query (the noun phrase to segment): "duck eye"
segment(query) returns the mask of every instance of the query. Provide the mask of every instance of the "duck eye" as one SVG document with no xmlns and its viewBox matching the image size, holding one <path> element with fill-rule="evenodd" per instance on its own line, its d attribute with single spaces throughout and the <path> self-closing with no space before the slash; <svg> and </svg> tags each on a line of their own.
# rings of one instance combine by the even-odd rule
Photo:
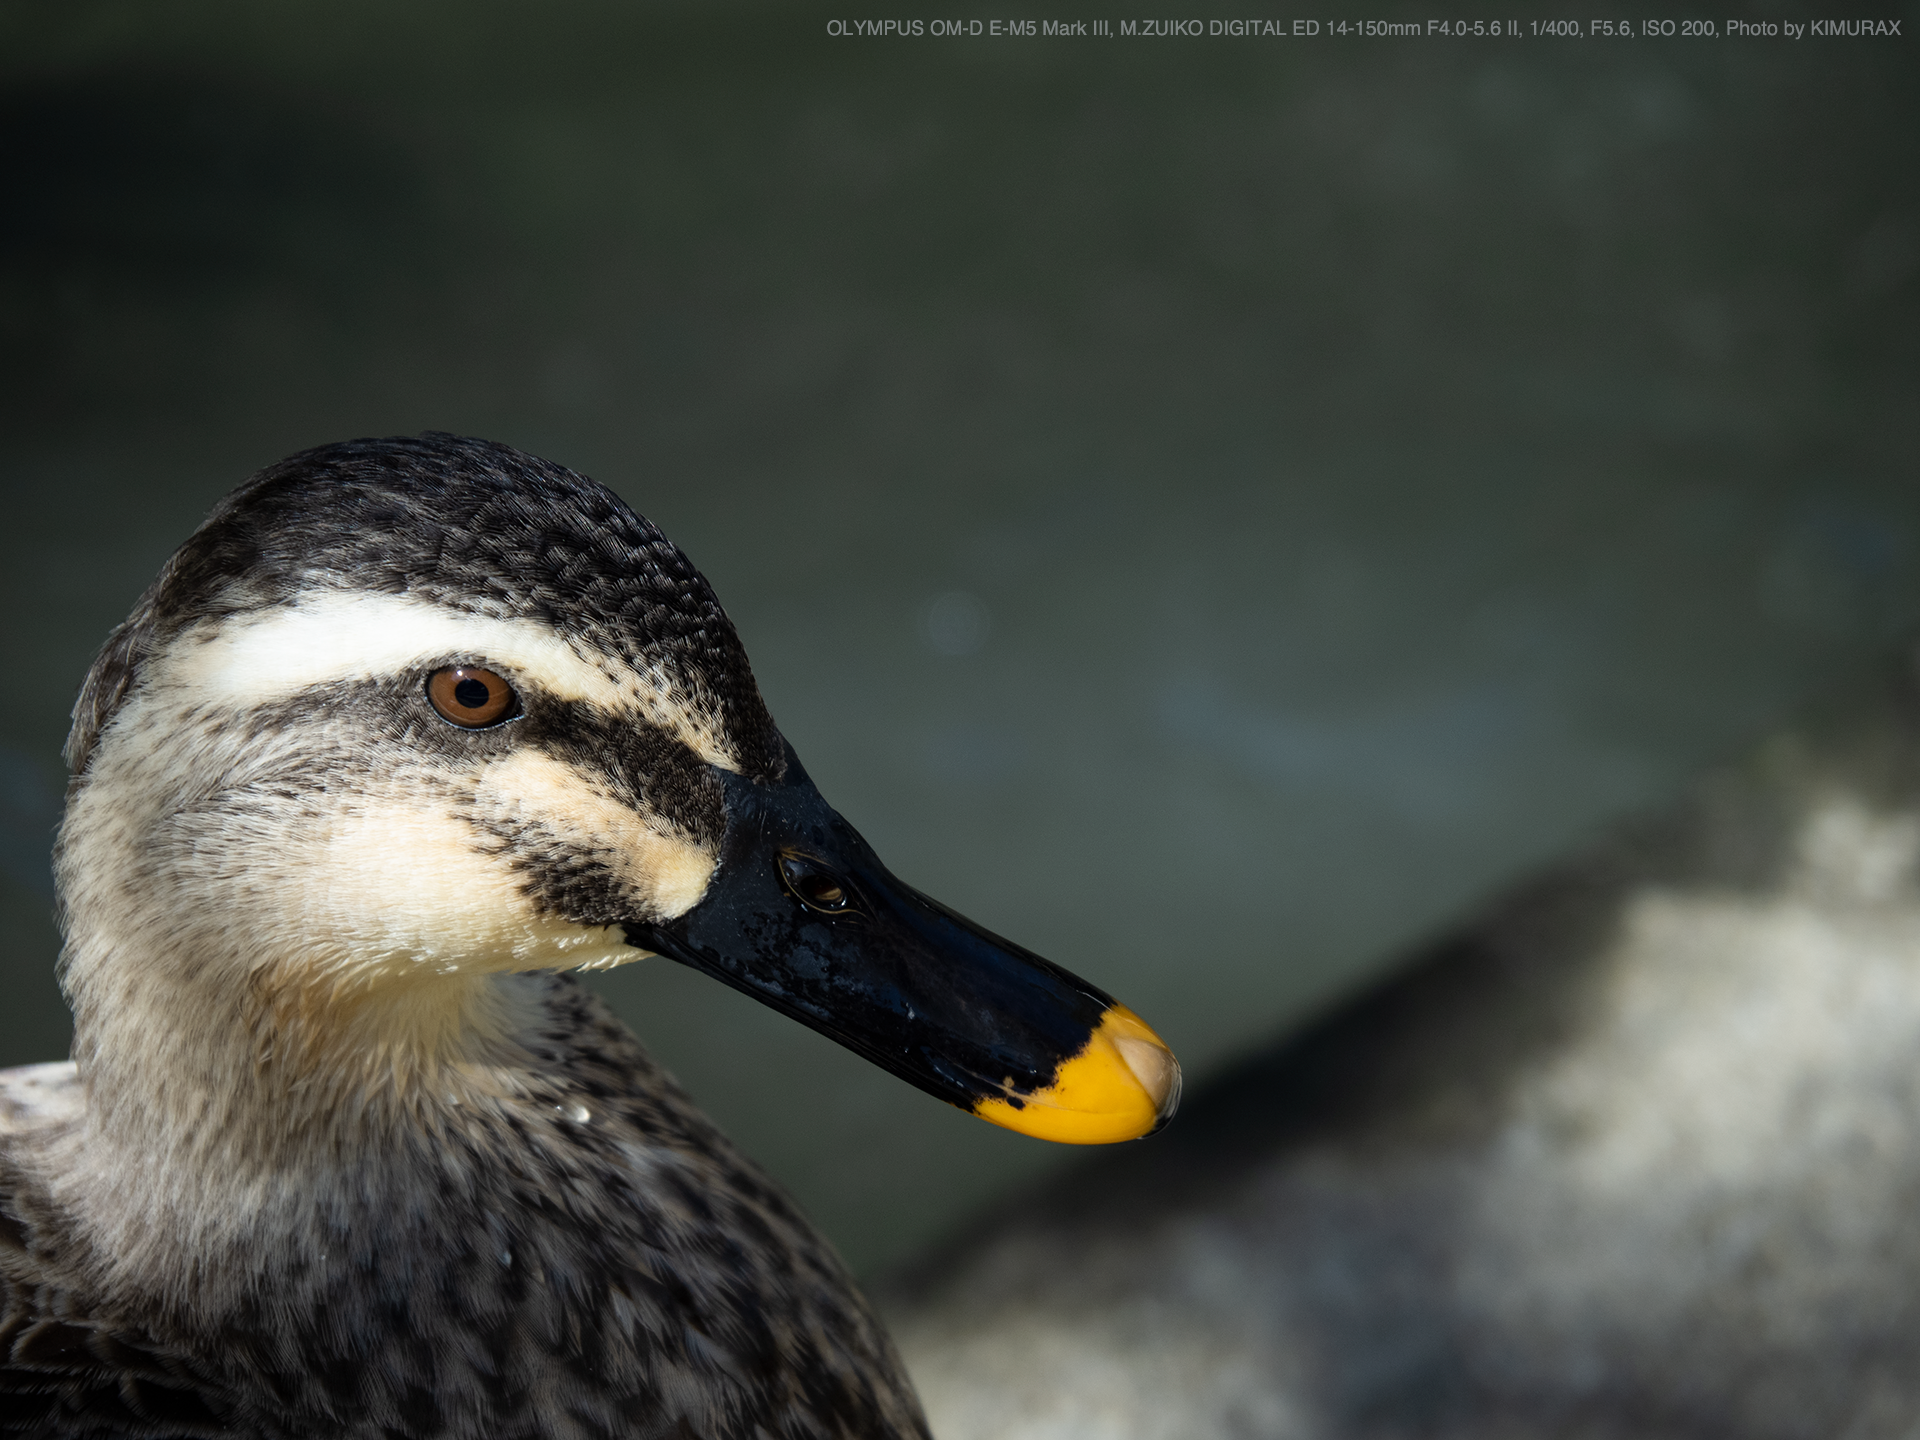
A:
<svg viewBox="0 0 1920 1440">
<path fill-rule="evenodd" d="M 475 666 L 458 666 L 435 671 L 427 681 L 427 695 L 430 703 L 441 717 L 456 726 L 469 729 L 485 728 L 511 716 L 516 702 L 515 692 L 505 679 L 490 670 Z"/>
<path fill-rule="evenodd" d="M 783 854 L 779 861 L 782 878 L 790 892 L 810 908 L 825 913 L 843 913 L 852 908 L 853 898 L 849 888 L 844 880 L 822 864 L 804 855 Z"/>
</svg>

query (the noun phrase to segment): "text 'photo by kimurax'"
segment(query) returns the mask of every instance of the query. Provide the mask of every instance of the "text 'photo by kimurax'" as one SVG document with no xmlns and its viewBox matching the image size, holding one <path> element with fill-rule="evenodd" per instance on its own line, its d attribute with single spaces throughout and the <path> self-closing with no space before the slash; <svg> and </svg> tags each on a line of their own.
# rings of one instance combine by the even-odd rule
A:
<svg viewBox="0 0 1920 1440">
<path fill-rule="evenodd" d="M 1915 1436 L 1920 1425 L 1920 491 L 1920 11 L 1911 0 L 1740 0 L 1718 10 L 1227 3 L 1193 12 L 572 0 L 551 5 L 77 0 L 0 6 L 0 471 L 10 682 L 0 745 L 0 1435 L 47 1440 L 1825 1440 Z"/>
</svg>

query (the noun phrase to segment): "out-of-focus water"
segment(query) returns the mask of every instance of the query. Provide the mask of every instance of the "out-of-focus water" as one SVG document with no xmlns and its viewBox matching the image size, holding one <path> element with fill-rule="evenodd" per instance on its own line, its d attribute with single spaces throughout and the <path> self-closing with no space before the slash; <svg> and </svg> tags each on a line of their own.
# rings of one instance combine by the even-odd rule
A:
<svg viewBox="0 0 1920 1440">
<path fill-rule="evenodd" d="M 1919 615 L 1920 109 L 1912 42 L 839 40 L 808 7 L 101 4 L 0 12 L 0 385 L 9 702 L 0 718 L 1 1064 L 64 1053 L 45 851 L 57 813 L 64 714 L 92 650 L 212 501 L 256 467 L 323 440 L 439 427 L 505 439 L 595 475 L 660 523 L 708 573 L 742 631 L 775 714 L 825 792 L 906 879 L 1115 992 L 1162 1030 L 1198 1077 L 1361 980 L 1474 899 L 1864 673 Z M 951 1113 L 815 1036 L 688 972 L 650 961 L 604 981 L 633 1026 L 866 1267 L 899 1256 L 1060 1152 Z"/>
</svg>

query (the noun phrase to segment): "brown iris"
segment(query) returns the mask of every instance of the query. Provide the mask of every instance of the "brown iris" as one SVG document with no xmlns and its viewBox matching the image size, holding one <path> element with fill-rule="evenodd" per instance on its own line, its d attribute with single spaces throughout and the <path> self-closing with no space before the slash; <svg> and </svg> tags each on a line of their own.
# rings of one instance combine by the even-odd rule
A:
<svg viewBox="0 0 1920 1440">
<path fill-rule="evenodd" d="M 486 727 L 511 716 L 516 702 L 515 692 L 505 679 L 494 672 L 477 666 L 456 666 L 435 671 L 428 679 L 427 692 L 430 703 L 442 718 L 459 727 L 473 729 Z"/>
</svg>

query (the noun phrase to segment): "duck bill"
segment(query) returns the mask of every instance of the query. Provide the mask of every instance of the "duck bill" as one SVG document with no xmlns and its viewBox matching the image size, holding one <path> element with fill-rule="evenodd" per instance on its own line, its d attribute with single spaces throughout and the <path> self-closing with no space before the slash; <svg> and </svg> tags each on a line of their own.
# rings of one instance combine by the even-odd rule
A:
<svg viewBox="0 0 1920 1440">
<path fill-rule="evenodd" d="M 786 779 L 774 786 L 727 775 L 728 824 L 720 863 L 702 901 L 673 921 L 623 925 L 630 943 L 691 966 L 814 1028 L 923 1090 L 1000 1126 L 1063 1143 L 1095 1144 L 1139 1138 L 1165 1125 L 1179 1102 L 1180 1069 L 1168 1047 L 1131 1011 L 1059 967 L 991 933 L 891 876 L 857 832 L 826 804 L 789 750 Z"/>
</svg>

